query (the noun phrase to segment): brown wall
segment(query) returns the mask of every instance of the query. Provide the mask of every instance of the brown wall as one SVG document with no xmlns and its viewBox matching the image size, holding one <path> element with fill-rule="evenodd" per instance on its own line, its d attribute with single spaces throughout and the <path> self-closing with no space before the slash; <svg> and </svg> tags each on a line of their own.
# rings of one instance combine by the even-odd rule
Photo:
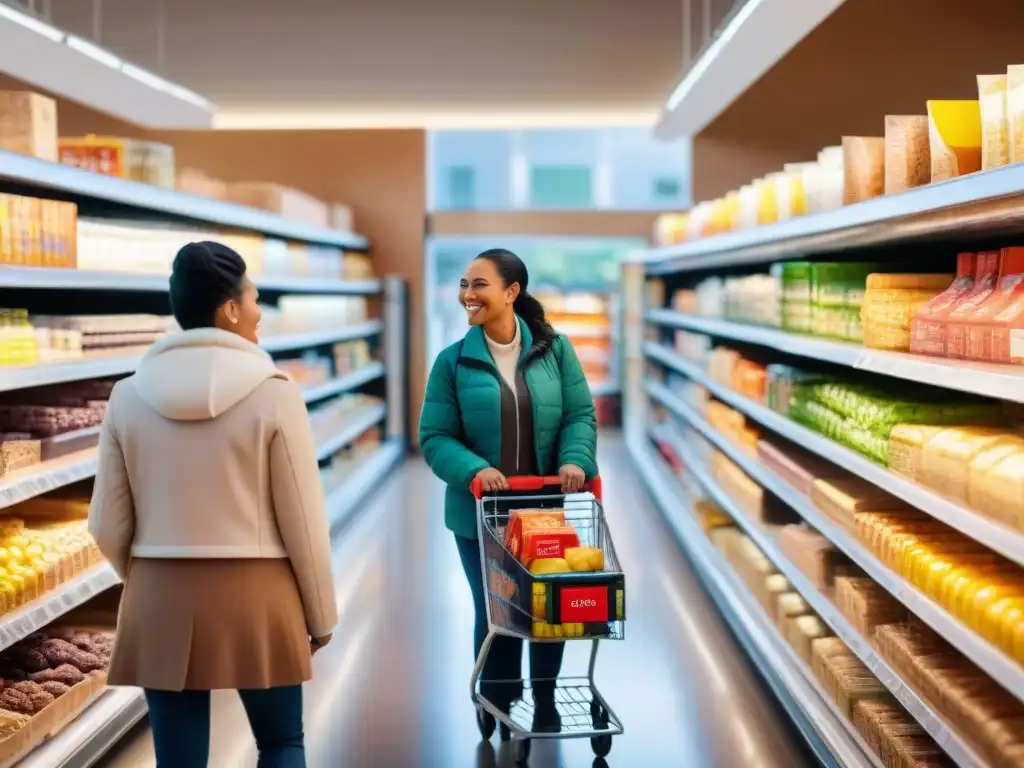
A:
<svg viewBox="0 0 1024 768">
<path fill-rule="evenodd" d="M 813 159 L 822 147 L 838 143 L 844 135 L 882 136 L 885 114 L 924 114 L 927 98 L 977 98 L 976 75 L 1003 72 L 1007 64 L 1024 62 L 1024 4 L 1018 0 L 848 0 L 694 139 L 694 200 L 714 198 L 769 172 L 780 170 L 783 163 Z"/>
<path fill-rule="evenodd" d="M 369 239 L 376 268 L 379 275 L 398 275 L 408 282 L 410 329 L 410 411 L 414 427 L 422 398 L 425 333 L 422 302 L 424 224 L 426 213 L 426 178 L 425 133 L 421 130 L 282 131 L 225 132 L 205 131 L 150 132 L 65 100 L 59 100 L 58 127 L 62 135 L 106 134 L 153 139 L 173 145 L 178 167 L 192 167 L 227 181 L 269 180 L 299 189 L 326 201 L 345 203 L 353 208 L 355 229 Z M 0 89 L 26 87 L 0 76 Z"/>
</svg>

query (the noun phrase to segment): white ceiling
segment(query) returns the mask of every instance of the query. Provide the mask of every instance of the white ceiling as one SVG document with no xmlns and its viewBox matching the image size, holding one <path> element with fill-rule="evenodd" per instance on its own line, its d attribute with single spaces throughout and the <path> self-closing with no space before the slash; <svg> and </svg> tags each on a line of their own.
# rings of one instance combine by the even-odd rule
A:
<svg viewBox="0 0 1024 768">
<path fill-rule="evenodd" d="M 313 127 L 317 125 L 486 122 L 530 124 L 605 117 L 608 123 L 652 122 L 682 69 L 682 0 L 263 0 L 99 0 L 102 15 L 100 43 L 112 51 L 210 98 L 218 106 L 219 124 L 240 127 Z M 50 0 L 53 23 L 74 33 L 93 36 L 93 0 Z M 38 11 L 46 7 L 46 0 L 36 1 Z"/>
</svg>

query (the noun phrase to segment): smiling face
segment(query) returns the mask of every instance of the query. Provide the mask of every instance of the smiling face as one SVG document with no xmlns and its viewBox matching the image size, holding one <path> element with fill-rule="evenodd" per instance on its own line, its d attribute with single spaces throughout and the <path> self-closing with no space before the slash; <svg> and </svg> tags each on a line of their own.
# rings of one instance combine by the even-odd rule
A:
<svg viewBox="0 0 1024 768">
<path fill-rule="evenodd" d="M 496 266 L 488 259 L 478 258 L 471 262 L 460 282 L 459 299 L 466 311 L 470 325 L 484 325 L 506 314 L 512 314 L 515 300 L 519 294 L 520 286 L 516 283 L 506 286 L 503 279 Z"/>
<path fill-rule="evenodd" d="M 257 343 L 262 311 L 258 303 L 259 296 L 257 288 L 246 275 L 243 279 L 241 295 L 239 299 L 229 299 L 218 309 L 216 321 L 217 327 L 236 334 L 253 343 Z"/>
</svg>

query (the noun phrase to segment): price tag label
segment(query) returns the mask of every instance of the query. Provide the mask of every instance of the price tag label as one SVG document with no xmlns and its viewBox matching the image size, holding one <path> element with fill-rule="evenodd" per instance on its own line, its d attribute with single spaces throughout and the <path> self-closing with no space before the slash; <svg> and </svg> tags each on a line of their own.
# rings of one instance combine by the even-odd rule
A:
<svg viewBox="0 0 1024 768">
<path fill-rule="evenodd" d="M 563 587 L 560 591 L 560 616 L 562 623 L 597 623 L 609 621 L 609 591 L 607 586 L 593 586 L 591 587 Z"/>
</svg>

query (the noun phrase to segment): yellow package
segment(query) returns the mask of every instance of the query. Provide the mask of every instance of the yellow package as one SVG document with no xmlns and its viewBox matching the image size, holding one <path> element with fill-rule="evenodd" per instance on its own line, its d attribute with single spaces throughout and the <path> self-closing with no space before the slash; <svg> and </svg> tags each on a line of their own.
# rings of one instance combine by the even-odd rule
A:
<svg viewBox="0 0 1024 768">
<path fill-rule="evenodd" d="M 984 171 L 1009 164 L 1009 125 L 1007 109 L 1007 75 L 977 75 L 981 121 L 982 145 L 981 167 Z"/>
<path fill-rule="evenodd" d="M 931 182 L 937 182 L 962 176 L 981 170 L 981 148 L 982 142 L 980 106 L 978 100 L 932 100 L 927 102 L 929 121 L 929 135 L 931 159 Z"/>
<path fill-rule="evenodd" d="M 1010 65 L 1007 70 L 1007 83 L 1006 92 L 1009 147 L 1009 163 L 1024 162 L 1024 65 Z"/>
<path fill-rule="evenodd" d="M 1019 530 L 1024 530 L 1024 450 L 1009 453 L 977 478 L 971 496 L 974 505 L 980 512 L 1006 523 Z"/>
<path fill-rule="evenodd" d="M 936 491 L 959 501 L 966 502 L 968 498 L 970 464 L 981 452 L 1002 442 L 1020 440 L 1017 436 L 1002 430 L 979 428 L 958 428 L 944 431 L 926 444 L 923 449 L 918 481 Z"/>
</svg>

